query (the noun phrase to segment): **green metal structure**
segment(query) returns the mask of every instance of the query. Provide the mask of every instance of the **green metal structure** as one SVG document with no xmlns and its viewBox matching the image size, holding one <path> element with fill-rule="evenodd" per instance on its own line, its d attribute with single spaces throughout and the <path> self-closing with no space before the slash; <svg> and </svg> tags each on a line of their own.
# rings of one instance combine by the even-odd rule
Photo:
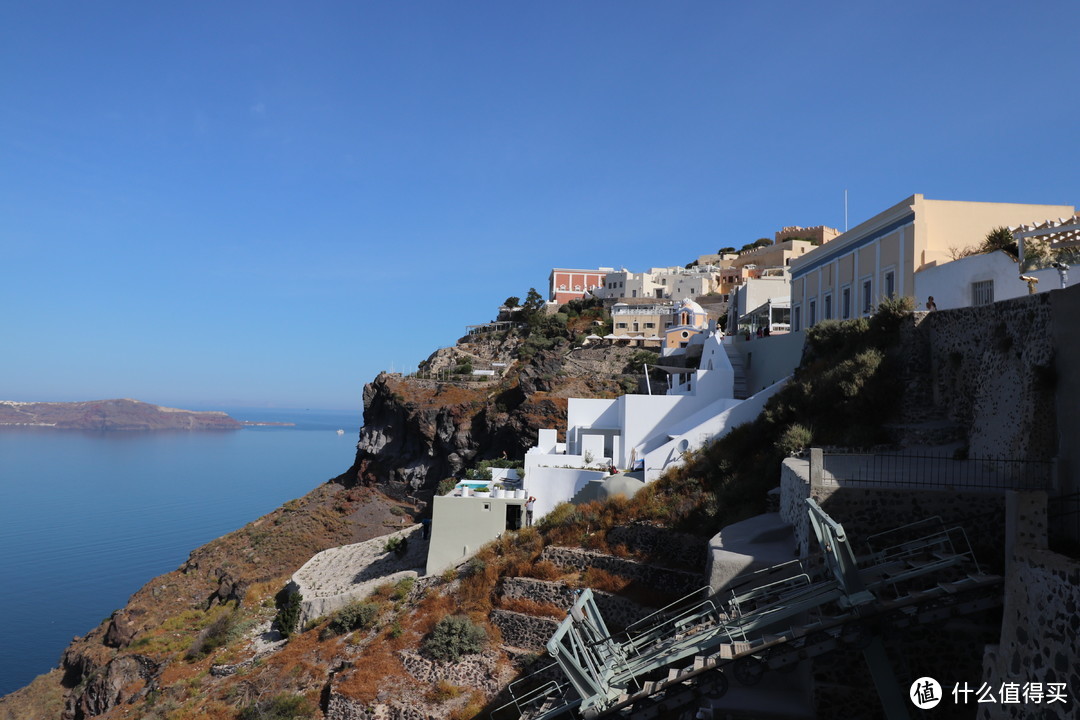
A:
<svg viewBox="0 0 1080 720">
<path fill-rule="evenodd" d="M 818 560 L 796 560 L 743 576 L 725 594 L 710 597 L 708 587 L 648 617 L 614 637 L 609 631 L 588 588 L 583 591 L 546 646 L 555 662 L 535 675 L 510 685 L 511 701 L 492 715 L 540 720 L 568 715 L 586 718 L 613 717 L 664 717 L 706 695 L 723 696 L 731 676 L 744 685 L 756 685 L 766 670 L 792 668 L 803 660 L 844 647 L 862 651 L 889 720 L 906 719 L 909 704 L 896 681 L 877 631 L 883 624 L 900 629 L 1000 605 L 1000 577 L 981 573 L 961 528 L 944 529 L 936 517 L 868 538 L 869 554 L 857 557 L 841 524 L 829 517 L 813 499 L 807 499 L 807 512 L 822 552 Z"/>
</svg>

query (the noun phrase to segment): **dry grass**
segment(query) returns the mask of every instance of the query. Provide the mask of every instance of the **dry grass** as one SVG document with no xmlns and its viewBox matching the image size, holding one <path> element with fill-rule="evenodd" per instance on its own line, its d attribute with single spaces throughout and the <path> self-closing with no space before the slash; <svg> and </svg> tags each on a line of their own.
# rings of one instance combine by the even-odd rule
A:
<svg viewBox="0 0 1080 720">
<path fill-rule="evenodd" d="M 540 580 L 551 581 L 557 580 L 565 574 L 561 569 L 548 560 L 545 560 L 532 564 L 525 568 L 518 576 L 532 578 Z"/>
<path fill-rule="evenodd" d="M 444 679 L 439 681 L 435 687 L 427 693 L 426 698 L 429 702 L 438 703 L 443 703 L 461 696 L 465 690 L 462 687 L 454 685 Z"/>
<path fill-rule="evenodd" d="M 448 716 L 448 720 L 471 720 L 476 717 L 484 710 L 486 703 L 486 699 L 484 695 L 478 691 L 471 694 L 468 701 L 465 705 L 454 709 Z"/>
<path fill-rule="evenodd" d="M 501 609 L 533 616 L 538 617 L 545 617 L 557 619 L 561 619 L 567 615 L 565 611 L 550 603 L 544 603 L 526 598 L 508 598 L 504 597 L 500 599 L 498 604 Z"/>
<path fill-rule="evenodd" d="M 584 586 L 612 593 L 620 593 L 629 586 L 632 581 L 629 579 L 598 568 L 588 568 L 582 573 L 581 582 Z"/>
</svg>

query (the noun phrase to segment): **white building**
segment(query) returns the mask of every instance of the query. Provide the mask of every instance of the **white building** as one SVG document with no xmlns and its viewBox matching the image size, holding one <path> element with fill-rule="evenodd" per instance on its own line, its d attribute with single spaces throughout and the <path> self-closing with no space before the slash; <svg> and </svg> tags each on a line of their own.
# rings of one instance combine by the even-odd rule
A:
<svg viewBox="0 0 1080 720">
<path fill-rule="evenodd" d="M 765 271 L 761 277 L 748 279 L 731 293 L 728 309 L 728 319 L 727 330 L 730 335 L 743 330 L 755 331 L 758 325 L 746 319 L 763 306 L 768 306 L 766 317 L 770 318 L 770 331 L 787 331 L 790 325 L 789 312 L 791 295 L 790 276 L 785 268 L 773 268 Z"/>
<path fill-rule="evenodd" d="M 642 481 L 647 483 L 656 479 L 668 468 L 682 462 L 684 454 L 727 432 L 730 428 L 754 419 L 768 398 L 783 386 L 783 381 L 744 401 L 733 399 L 734 372 L 719 332 L 704 338 L 700 368 L 690 372 L 668 395 L 626 395 L 613 399 L 570 399 L 568 404 L 566 442 L 558 443 L 556 429 L 539 429 L 537 445 L 525 455 L 525 487 L 529 495 L 536 497 L 536 518 L 541 517 L 561 502 L 568 501 L 591 481 L 603 479 L 611 465 L 621 470 L 640 468 Z"/>
<path fill-rule="evenodd" d="M 918 309 L 925 309 L 926 298 L 933 297 L 937 309 L 941 310 L 984 305 L 1029 294 L 1029 283 L 1023 277 L 1036 279 L 1035 288 L 1038 293 L 1062 288 L 1061 274 L 1054 268 L 1045 268 L 1022 272 L 1018 261 L 1002 251 L 965 257 L 939 266 L 927 268 L 914 274 L 915 294 Z M 1076 283 L 1076 273 L 1068 273 L 1068 286 Z"/>
<path fill-rule="evenodd" d="M 686 297 L 693 298 L 718 290 L 720 280 L 720 268 L 711 265 L 687 267 L 650 268 L 647 272 L 635 273 L 625 269 L 607 274 L 603 286 L 593 292 L 595 296 L 606 299 L 631 298 L 673 299 Z"/>
</svg>

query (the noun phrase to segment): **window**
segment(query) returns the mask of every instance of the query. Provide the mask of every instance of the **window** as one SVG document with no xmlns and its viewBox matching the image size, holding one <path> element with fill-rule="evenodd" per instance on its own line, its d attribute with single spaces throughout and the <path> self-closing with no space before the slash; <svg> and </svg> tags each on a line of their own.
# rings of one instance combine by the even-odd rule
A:
<svg viewBox="0 0 1080 720">
<path fill-rule="evenodd" d="M 623 322 L 621 322 L 616 324 L 616 328 L 621 329 L 626 329 L 627 327 L 627 323 Z"/>
<path fill-rule="evenodd" d="M 644 323 L 645 328 L 655 328 L 656 324 L 652 322 L 648 322 Z"/>
<path fill-rule="evenodd" d="M 851 305 L 850 288 L 846 287 L 842 289 L 842 319 L 849 319 L 851 315 L 850 311 Z"/>
<path fill-rule="evenodd" d="M 895 277 L 893 271 L 889 271 L 884 275 L 885 293 L 885 298 L 893 298 L 895 290 Z"/>
<path fill-rule="evenodd" d="M 808 327 L 812 327 L 816 322 L 816 300 L 810 300 L 808 304 Z"/>
<path fill-rule="evenodd" d="M 801 306 L 795 306 L 793 315 L 794 317 L 793 327 L 793 331 L 797 332 L 801 330 Z"/>
<path fill-rule="evenodd" d="M 862 287 L 863 293 L 862 314 L 868 314 L 872 312 L 872 285 L 871 280 L 864 280 Z"/>
<path fill-rule="evenodd" d="M 993 280 L 987 280 L 972 283 L 972 306 L 978 306 L 992 304 L 994 301 L 994 295 Z"/>
<path fill-rule="evenodd" d="M 824 296 L 824 320 L 832 320 L 832 299 L 831 294 Z"/>
</svg>

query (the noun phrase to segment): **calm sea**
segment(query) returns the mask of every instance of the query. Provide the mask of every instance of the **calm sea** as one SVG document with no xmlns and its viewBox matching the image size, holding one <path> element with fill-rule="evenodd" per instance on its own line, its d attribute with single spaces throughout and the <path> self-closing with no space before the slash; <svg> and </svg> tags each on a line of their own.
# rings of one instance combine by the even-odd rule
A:
<svg viewBox="0 0 1080 720">
<path fill-rule="evenodd" d="M 295 422 L 296 428 L 255 428 L 216 432 L 92 432 L 21 429 L 0 431 L 0 632 L 0 696 L 14 690 L 57 665 L 62 651 L 74 635 L 86 634 L 152 577 L 178 568 L 194 548 L 238 528 L 346 470 L 352 463 L 361 413 L 231 409 L 230 414 L 238 420 Z"/>
</svg>

